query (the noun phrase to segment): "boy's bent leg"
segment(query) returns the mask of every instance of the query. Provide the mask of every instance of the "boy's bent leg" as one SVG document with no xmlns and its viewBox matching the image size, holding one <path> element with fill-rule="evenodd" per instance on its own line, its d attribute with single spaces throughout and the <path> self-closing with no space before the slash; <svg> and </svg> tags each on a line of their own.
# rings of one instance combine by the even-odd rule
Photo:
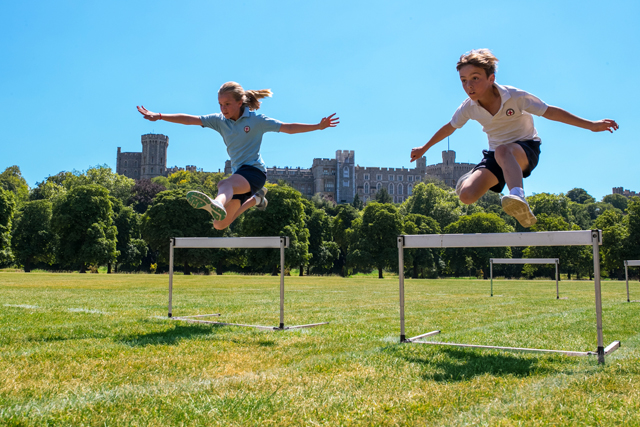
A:
<svg viewBox="0 0 640 427">
<path fill-rule="evenodd" d="M 499 166 L 501 167 L 507 187 L 511 190 L 513 188 L 523 188 L 523 171 L 529 166 L 529 161 L 523 148 L 518 143 L 510 143 L 508 144 L 500 145 L 495 150 L 495 159 Z"/>
<path fill-rule="evenodd" d="M 499 181 L 493 173 L 486 168 L 479 168 L 472 172 L 468 178 L 462 182 L 456 192 L 458 193 L 461 202 L 465 204 L 471 204 L 475 202 L 493 187 L 499 183 Z"/>
</svg>

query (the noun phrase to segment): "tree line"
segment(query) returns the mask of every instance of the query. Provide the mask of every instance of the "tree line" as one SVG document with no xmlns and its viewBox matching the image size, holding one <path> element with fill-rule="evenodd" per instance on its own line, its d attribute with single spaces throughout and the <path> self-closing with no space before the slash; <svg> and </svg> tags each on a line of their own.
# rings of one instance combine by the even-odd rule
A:
<svg viewBox="0 0 640 427">
<path fill-rule="evenodd" d="M 337 274 L 346 276 L 359 272 L 377 272 L 381 279 L 385 270 L 397 271 L 398 265 L 396 238 L 399 234 L 482 233 L 602 229 L 604 243 L 601 247 L 602 276 L 620 279 L 624 277 L 624 259 L 640 259 L 640 199 L 611 193 L 598 202 L 583 189 L 575 188 L 560 195 L 541 193 L 527 198 L 539 222 L 527 230 L 502 211 L 499 194 L 489 193 L 472 205 L 462 205 L 452 190 L 439 180 L 427 180 L 415 186 L 412 195 L 402 204 L 394 204 L 384 189 L 378 192 L 375 200 L 364 206 L 357 196 L 352 204 L 334 204 L 317 195 L 308 200 L 284 182 L 268 184 L 269 208 L 265 211 L 249 210 L 224 231 L 213 230 L 208 212 L 194 209 L 185 201 L 187 191 L 197 190 L 213 196 L 217 193 L 217 183 L 225 177 L 222 173 L 180 171 L 169 176 L 137 181 L 115 173 L 106 164 L 83 171 L 61 172 L 29 187 L 17 166 L 8 167 L 0 176 L 0 267 L 16 267 L 28 272 L 35 268 L 53 271 L 96 271 L 101 266 L 107 266 L 107 272 L 162 272 L 167 270 L 170 237 L 290 236 L 290 246 L 286 253 L 286 269 L 298 269 L 299 274 Z M 530 257 L 560 258 L 561 272 L 572 278 L 591 278 L 593 274 L 592 248 L 588 247 L 514 247 L 500 248 L 410 249 L 404 254 L 407 277 L 422 278 L 472 276 L 488 278 L 489 258 Z M 279 250 L 211 249 L 183 249 L 175 252 L 175 268 L 184 272 L 222 273 L 228 271 L 252 274 L 279 273 Z M 555 267 L 540 265 L 494 265 L 494 274 L 512 278 L 554 276 Z"/>
</svg>

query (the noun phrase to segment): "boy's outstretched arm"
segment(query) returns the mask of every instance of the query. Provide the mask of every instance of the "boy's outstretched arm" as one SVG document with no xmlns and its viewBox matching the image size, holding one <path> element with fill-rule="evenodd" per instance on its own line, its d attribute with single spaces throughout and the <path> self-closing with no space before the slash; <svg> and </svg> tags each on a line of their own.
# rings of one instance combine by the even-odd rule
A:
<svg viewBox="0 0 640 427">
<path fill-rule="evenodd" d="M 143 115 L 145 119 L 152 121 L 162 120 L 174 123 L 182 124 L 187 125 L 202 125 L 201 119 L 197 116 L 183 114 L 166 114 L 156 113 L 149 111 L 143 106 L 138 106 L 137 108 L 139 112 Z"/>
<path fill-rule="evenodd" d="M 558 107 L 548 106 L 547 110 L 542 117 L 551 120 L 556 121 L 597 132 L 608 131 L 612 133 L 619 128 L 618 124 L 613 120 L 609 119 L 605 119 L 597 121 L 592 121 L 581 118 L 572 114 L 565 110 Z"/>
<path fill-rule="evenodd" d="M 339 122 L 339 117 L 334 117 L 336 113 L 334 113 L 329 116 L 322 119 L 320 123 L 316 124 L 285 123 L 282 124 L 280 128 L 280 132 L 290 134 L 302 133 L 307 132 L 326 129 L 328 127 L 336 127 Z"/>
<path fill-rule="evenodd" d="M 433 135 L 431 139 L 422 147 L 416 147 L 411 150 L 411 162 L 412 162 L 422 157 L 427 150 L 434 145 L 452 134 L 453 134 L 456 129 L 449 123 L 447 123 Z"/>
</svg>

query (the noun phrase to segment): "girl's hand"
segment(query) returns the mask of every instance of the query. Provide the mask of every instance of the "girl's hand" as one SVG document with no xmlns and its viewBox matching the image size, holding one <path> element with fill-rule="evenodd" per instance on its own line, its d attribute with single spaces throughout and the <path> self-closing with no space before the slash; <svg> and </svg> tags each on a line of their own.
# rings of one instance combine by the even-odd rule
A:
<svg viewBox="0 0 640 427">
<path fill-rule="evenodd" d="M 148 111 L 144 106 L 137 106 L 138 111 L 144 116 L 144 118 L 150 121 L 156 121 L 161 119 L 161 114 Z"/>
<path fill-rule="evenodd" d="M 319 130 L 323 130 L 327 128 L 328 127 L 336 127 L 339 122 L 339 117 L 334 117 L 336 113 L 334 113 L 327 117 L 324 117 L 319 124 Z"/>
<path fill-rule="evenodd" d="M 613 133 L 614 130 L 618 130 L 619 127 L 615 120 L 608 119 L 604 119 L 599 121 L 593 122 L 593 126 L 592 124 L 591 129 L 593 132 L 597 132 L 608 131 L 612 133 Z"/>
</svg>

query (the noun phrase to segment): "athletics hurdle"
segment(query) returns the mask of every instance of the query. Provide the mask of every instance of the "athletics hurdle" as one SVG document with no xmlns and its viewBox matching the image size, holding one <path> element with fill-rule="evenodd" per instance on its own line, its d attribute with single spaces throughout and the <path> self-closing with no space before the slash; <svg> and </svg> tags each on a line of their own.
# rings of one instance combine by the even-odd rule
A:
<svg viewBox="0 0 640 427">
<path fill-rule="evenodd" d="M 169 259 L 169 292 L 168 317 L 174 320 L 178 320 L 195 323 L 200 323 L 249 327 L 271 330 L 282 330 L 312 327 L 327 324 L 328 322 L 284 327 L 284 286 L 285 254 L 284 249 L 289 247 L 289 237 L 275 237 L 223 237 L 219 238 L 211 237 L 193 237 L 171 238 L 170 242 Z M 199 318 L 213 316 L 220 316 L 220 314 L 213 314 L 189 316 L 172 317 L 173 270 L 174 248 L 280 248 L 280 322 L 278 327 L 231 323 L 218 322 L 196 319 Z"/>
<path fill-rule="evenodd" d="M 397 237 L 399 256 L 399 280 L 401 333 L 400 338 L 400 343 L 414 343 L 474 348 L 480 348 L 535 352 L 556 353 L 574 356 L 597 355 L 599 364 L 604 364 L 606 356 L 619 348 L 621 342 L 615 341 L 605 348 L 603 342 L 599 247 L 602 243 L 602 235 L 601 230 L 581 230 L 579 231 L 560 231 L 515 233 L 475 234 L 403 235 Z M 404 248 L 453 248 L 476 247 L 513 247 L 536 246 L 582 246 L 588 245 L 593 247 L 595 300 L 596 312 L 597 340 L 597 352 L 586 352 L 493 346 L 464 344 L 442 342 L 420 341 L 426 337 L 439 334 L 439 330 L 433 331 L 407 339 L 405 333 L 404 269 Z"/>
<path fill-rule="evenodd" d="M 490 268 L 491 290 L 491 297 L 493 297 L 493 264 L 555 264 L 555 271 L 556 287 L 557 299 L 560 299 L 559 294 L 559 272 L 558 268 L 559 260 L 558 258 L 551 258 L 547 259 L 541 258 L 518 259 L 500 258 L 490 258 Z"/>
<path fill-rule="evenodd" d="M 627 292 L 627 301 L 629 302 L 633 302 L 631 301 L 630 300 L 629 286 L 628 271 L 628 267 L 631 266 L 640 266 L 640 260 L 626 260 L 624 261 L 625 267 L 626 288 Z M 640 301 L 632 301 L 635 302 L 640 302 Z"/>
</svg>

